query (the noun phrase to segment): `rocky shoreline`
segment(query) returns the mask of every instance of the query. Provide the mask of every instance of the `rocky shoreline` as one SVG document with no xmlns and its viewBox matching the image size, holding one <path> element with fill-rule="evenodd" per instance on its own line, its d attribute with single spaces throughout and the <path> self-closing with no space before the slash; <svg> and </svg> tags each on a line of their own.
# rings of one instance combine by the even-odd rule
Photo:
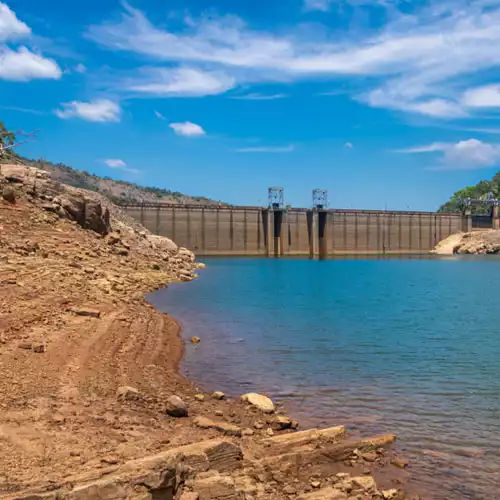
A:
<svg viewBox="0 0 500 500">
<path fill-rule="evenodd" d="M 403 488 L 409 476 L 407 460 L 391 449 L 394 434 L 353 440 L 342 426 L 325 429 L 296 430 L 299 425 L 285 415 L 282 407 L 264 396 L 252 393 L 232 399 L 219 392 L 204 393 L 177 372 L 183 349 L 177 323 L 144 301 L 144 294 L 174 282 L 194 280 L 198 267 L 193 254 L 165 238 L 155 237 L 100 195 L 56 183 L 44 172 L 32 168 L 2 165 L 0 176 L 0 438 L 4 453 L 0 454 L 0 498 L 23 499 L 161 499 L 204 500 L 261 499 L 346 500 L 419 498 L 405 495 Z"/>
<path fill-rule="evenodd" d="M 454 234 L 438 243 L 431 253 L 438 255 L 487 255 L 500 253 L 500 230 L 483 230 L 464 233 L 460 233 Z"/>
</svg>

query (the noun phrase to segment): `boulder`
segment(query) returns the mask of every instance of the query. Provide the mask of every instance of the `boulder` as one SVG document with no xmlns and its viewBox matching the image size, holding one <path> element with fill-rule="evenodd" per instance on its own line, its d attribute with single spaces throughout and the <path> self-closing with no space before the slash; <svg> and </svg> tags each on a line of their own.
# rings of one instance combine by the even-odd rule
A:
<svg viewBox="0 0 500 500">
<path fill-rule="evenodd" d="M 179 396 L 173 395 L 168 398 L 166 406 L 166 410 L 167 414 L 173 417 L 178 418 L 187 417 L 188 413 L 188 409 L 186 404 Z"/>
<path fill-rule="evenodd" d="M 212 393 L 212 398 L 214 399 L 221 400 L 225 399 L 225 395 L 224 393 L 220 391 L 217 391 Z"/>
<path fill-rule="evenodd" d="M 16 199 L 16 197 L 15 192 L 13 188 L 9 186 L 7 186 L 3 188 L 2 193 L 2 198 L 6 201 L 10 203 L 15 203 Z"/>
<path fill-rule="evenodd" d="M 247 403 L 265 413 L 274 413 L 275 409 L 274 405 L 271 399 L 265 396 L 255 393 L 248 393 L 241 396 L 241 400 Z"/>
</svg>

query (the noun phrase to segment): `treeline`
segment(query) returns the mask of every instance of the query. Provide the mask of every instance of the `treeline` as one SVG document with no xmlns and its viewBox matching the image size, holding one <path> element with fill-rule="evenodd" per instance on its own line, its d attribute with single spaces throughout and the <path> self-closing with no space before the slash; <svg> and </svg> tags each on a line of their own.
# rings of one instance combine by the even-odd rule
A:
<svg viewBox="0 0 500 500">
<path fill-rule="evenodd" d="M 451 196 L 450 200 L 445 203 L 439 208 L 438 212 L 461 212 L 465 210 L 464 200 L 467 198 L 477 199 L 485 196 L 489 193 L 492 193 L 495 198 L 500 198 L 500 171 L 490 180 L 483 180 L 475 185 L 466 187 L 456 192 Z M 483 206 L 474 207 L 474 213 L 486 213 L 490 208 Z"/>
</svg>

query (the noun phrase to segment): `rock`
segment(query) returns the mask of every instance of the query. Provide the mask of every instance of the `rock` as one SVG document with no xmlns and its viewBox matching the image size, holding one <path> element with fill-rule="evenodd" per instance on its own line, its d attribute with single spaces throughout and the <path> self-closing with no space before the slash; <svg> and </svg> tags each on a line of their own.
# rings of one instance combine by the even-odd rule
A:
<svg viewBox="0 0 500 500">
<path fill-rule="evenodd" d="M 322 429 L 313 429 L 291 433 L 278 435 L 266 440 L 267 443 L 271 445 L 278 445 L 287 448 L 291 448 L 304 445 L 313 442 L 335 442 L 344 437 L 346 430 L 344 426 L 338 426 Z"/>
<path fill-rule="evenodd" d="M 358 477 L 353 477 L 351 480 L 354 486 L 358 488 L 360 488 L 366 491 L 372 490 L 376 490 L 377 487 L 374 478 L 370 476 L 356 476 Z"/>
<path fill-rule="evenodd" d="M 135 388 L 128 386 L 122 386 L 117 389 L 116 397 L 117 396 L 118 401 L 135 401 L 140 399 L 140 395 L 139 391 Z"/>
<path fill-rule="evenodd" d="M 254 424 L 254 428 L 258 430 L 263 429 L 264 425 L 262 422 L 258 421 L 257 420 Z"/>
<path fill-rule="evenodd" d="M 98 318 L 100 317 L 101 313 L 99 310 L 87 308 L 70 308 L 71 312 L 76 315 L 81 316 L 89 317 Z"/>
<path fill-rule="evenodd" d="M 367 453 L 362 453 L 361 456 L 364 460 L 371 463 L 371 462 L 375 462 L 378 458 L 378 454 L 375 452 L 365 452 Z"/>
<path fill-rule="evenodd" d="M 212 393 L 212 398 L 214 399 L 221 400 L 225 399 L 225 395 L 224 393 L 220 391 L 217 391 Z"/>
<path fill-rule="evenodd" d="M 192 336 L 190 339 L 190 342 L 193 344 L 197 344 L 201 342 L 201 339 L 200 338 L 196 336 Z"/>
<path fill-rule="evenodd" d="M 121 243 L 121 237 L 118 233 L 114 232 L 111 232 L 106 236 L 106 240 L 109 245 L 115 245 Z"/>
<path fill-rule="evenodd" d="M 179 500 L 199 500 L 199 494 L 196 492 L 188 492 L 184 491 L 181 496 Z"/>
<path fill-rule="evenodd" d="M 286 485 L 282 490 L 284 494 L 289 495 L 295 495 L 297 492 L 296 488 L 291 485 Z"/>
<path fill-rule="evenodd" d="M 202 394 L 197 394 L 193 397 L 198 401 L 203 402 L 205 400 L 205 396 Z"/>
<path fill-rule="evenodd" d="M 18 348 L 26 350 L 31 350 L 32 348 L 32 343 L 30 342 L 21 342 L 18 344 Z"/>
<path fill-rule="evenodd" d="M 274 405 L 270 398 L 256 393 L 248 393 L 241 396 L 241 400 L 247 403 L 265 413 L 274 413 L 275 409 Z"/>
<path fill-rule="evenodd" d="M 37 342 L 36 342 L 32 344 L 32 348 L 33 352 L 38 353 L 43 353 L 46 351 L 46 347 L 43 343 Z"/>
<path fill-rule="evenodd" d="M 274 436 L 274 433 L 272 429 L 270 428 L 269 427 L 266 431 L 266 435 L 270 437 Z"/>
<path fill-rule="evenodd" d="M 216 410 L 215 413 L 215 415 L 221 417 L 223 416 L 223 412 L 220 410 Z"/>
<path fill-rule="evenodd" d="M 400 457 L 392 459 L 390 463 L 396 467 L 402 469 L 407 468 L 409 465 L 409 460 L 403 457 Z"/>
<path fill-rule="evenodd" d="M 167 414 L 173 417 L 178 418 L 187 417 L 188 413 L 188 409 L 186 404 L 179 396 L 173 395 L 168 398 L 166 406 L 166 410 Z"/>
<path fill-rule="evenodd" d="M 7 186 L 3 188 L 2 193 L 2 198 L 6 201 L 10 203 L 15 203 L 16 199 L 16 197 L 15 192 L 13 188 L 9 186 Z"/>
<path fill-rule="evenodd" d="M 277 430 L 281 430 L 290 429 L 292 426 L 292 420 L 289 418 L 285 416 L 277 416 L 275 423 L 274 421 L 274 426 Z"/>
<path fill-rule="evenodd" d="M 310 483 L 311 487 L 315 489 L 316 489 L 320 488 L 321 484 L 321 482 L 317 480 L 311 480 Z"/>
<path fill-rule="evenodd" d="M 248 428 L 246 428 L 242 430 L 242 436 L 253 436 L 255 433 L 252 429 Z"/>
<path fill-rule="evenodd" d="M 52 422 L 59 425 L 64 424 L 66 420 L 64 416 L 60 414 L 54 414 L 52 417 Z"/>
<path fill-rule="evenodd" d="M 205 429 L 214 429 L 228 435 L 241 436 L 242 432 L 242 429 L 232 424 L 224 422 L 220 422 L 214 421 L 206 417 L 198 416 L 193 421 L 196 426 Z"/>
<path fill-rule="evenodd" d="M 387 490 L 384 490 L 381 492 L 384 499 L 385 500 L 403 500 L 404 498 L 404 494 L 401 490 L 395 489 L 391 489 Z"/>
<path fill-rule="evenodd" d="M 311 492 L 303 494 L 297 497 L 300 500 L 347 500 L 348 498 L 347 494 L 331 487 L 326 487 Z"/>
<path fill-rule="evenodd" d="M 225 499 L 230 500 L 237 499 L 234 481 L 230 476 L 216 474 L 209 477 L 196 477 L 194 488 L 199 494 L 200 500 L 212 500 Z"/>
</svg>

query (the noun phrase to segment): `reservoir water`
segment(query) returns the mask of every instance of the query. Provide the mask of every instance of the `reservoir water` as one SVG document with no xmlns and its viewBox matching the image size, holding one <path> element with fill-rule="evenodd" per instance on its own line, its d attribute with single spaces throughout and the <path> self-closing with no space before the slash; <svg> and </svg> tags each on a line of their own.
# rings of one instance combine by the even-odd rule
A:
<svg viewBox="0 0 500 500">
<path fill-rule="evenodd" d="M 294 259 L 209 259 L 198 280 L 188 284 L 175 285 L 151 295 L 151 303 L 180 320 L 185 337 L 196 335 L 203 339 L 199 346 L 188 345 L 183 365 L 184 371 L 206 389 L 218 389 L 236 395 L 252 390 L 270 394 L 275 400 L 285 402 L 288 411 L 306 425 L 332 425 L 345 422 L 355 433 L 396 432 L 399 445 L 411 459 L 411 473 L 418 485 L 434 499 L 500 499 L 500 259 L 450 257 L 411 259 L 335 259 L 322 261 Z"/>
</svg>

